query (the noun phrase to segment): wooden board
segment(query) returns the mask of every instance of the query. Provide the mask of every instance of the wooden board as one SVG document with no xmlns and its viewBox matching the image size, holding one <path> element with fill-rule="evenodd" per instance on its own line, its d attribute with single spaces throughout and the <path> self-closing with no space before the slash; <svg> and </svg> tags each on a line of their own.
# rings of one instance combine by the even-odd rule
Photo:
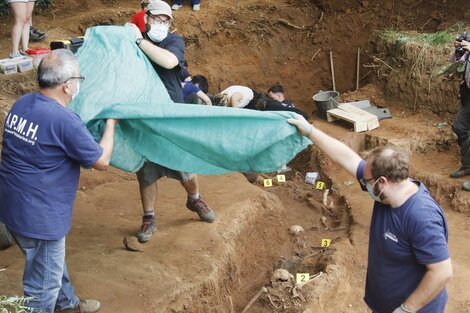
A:
<svg viewBox="0 0 470 313">
<path fill-rule="evenodd" d="M 339 104 L 338 108 L 332 109 L 327 111 L 327 117 L 328 123 L 339 119 L 347 121 L 354 124 L 354 132 L 360 132 L 374 129 L 380 126 L 379 124 L 377 116 L 356 107 L 350 104 Z"/>
<path fill-rule="evenodd" d="M 332 122 L 337 120 L 339 119 L 347 121 L 354 124 L 354 132 L 359 132 L 366 131 L 368 130 L 367 125 L 367 120 L 366 120 L 361 117 L 346 111 L 339 109 L 335 108 L 327 111 L 327 118 L 328 122 Z"/>
<path fill-rule="evenodd" d="M 380 126 L 378 119 L 378 117 L 364 110 L 358 108 L 353 105 L 349 104 L 342 104 L 337 107 L 340 109 L 356 115 L 361 117 L 367 120 L 367 129 L 370 130 L 377 128 Z"/>
</svg>

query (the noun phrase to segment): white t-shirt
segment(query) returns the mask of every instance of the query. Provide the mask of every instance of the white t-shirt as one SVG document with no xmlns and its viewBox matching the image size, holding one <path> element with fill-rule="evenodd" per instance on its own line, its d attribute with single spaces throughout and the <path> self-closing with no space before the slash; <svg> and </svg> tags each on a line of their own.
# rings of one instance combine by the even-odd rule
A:
<svg viewBox="0 0 470 313">
<path fill-rule="evenodd" d="M 254 94 L 252 89 L 245 86 L 235 85 L 227 88 L 220 93 L 226 93 L 230 99 L 234 93 L 238 92 L 242 94 L 243 98 L 241 99 L 236 107 L 241 108 L 247 106 L 250 101 L 254 98 Z"/>
</svg>

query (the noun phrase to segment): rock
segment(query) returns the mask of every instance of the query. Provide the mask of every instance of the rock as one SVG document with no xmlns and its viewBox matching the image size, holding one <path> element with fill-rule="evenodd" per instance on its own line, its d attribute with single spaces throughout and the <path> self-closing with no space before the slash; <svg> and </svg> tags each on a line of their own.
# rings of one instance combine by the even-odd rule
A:
<svg viewBox="0 0 470 313">
<path fill-rule="evenodd" d="M 123 243 L 126 248 L 127 249 L 131 251 L 137 251 L 142 252 L 144 251 L 143 247 L 139 242 L 136 236 L 127 236 L 123 238 Z"/>
<path fill-rule="evenodd" d="M 304 230 L 301 226 L 297 225 L 290 226 L 288 230 L 291 235 L 297 235 L 304 231 Z"/>
</svg>

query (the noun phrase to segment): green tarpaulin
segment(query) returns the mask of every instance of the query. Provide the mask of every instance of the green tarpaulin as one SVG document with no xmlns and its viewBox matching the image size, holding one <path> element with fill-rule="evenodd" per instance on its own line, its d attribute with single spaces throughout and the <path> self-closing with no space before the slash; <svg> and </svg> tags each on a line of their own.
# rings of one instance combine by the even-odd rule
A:
<svg viewBox="0 0 470 313">
<path fill-rule="evenodd" d="M 242 109 L 173 103 L 160 79 L 147 58 L 135 44 L 135 34 L 133 29 L 128 26 L 100 26 L 87 29 L 84 44 L 77 53 L 82 73 L 86 78 L 82 83 L 79 96 L 70 104 L 70 108 L 79 114 L 97 141 L 100 137 L 104 125 L 103 120 L 107 118 L 117 118 L 121 120 L 116 129 L 115 144 L 111 164 L 126 171 L 135 172 L 148 160 L 176 170 L 202 174 L 216 174 L 233 171 L 250 172 L 272 172 L 288 162 L 311 142 L 297 134 L 296 128 L 286 123 L 286 118 L 294 116 L 289 112 L 264 112 Z"/>
</svg>

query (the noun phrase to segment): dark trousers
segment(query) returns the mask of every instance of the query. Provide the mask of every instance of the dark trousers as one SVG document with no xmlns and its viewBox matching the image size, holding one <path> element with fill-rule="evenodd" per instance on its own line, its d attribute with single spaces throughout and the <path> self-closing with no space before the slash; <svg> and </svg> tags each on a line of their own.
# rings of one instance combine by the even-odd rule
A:
<svg viewBox="0 0 470 313">
<path fill-rule="evenodd" d="M 183 4 L 183 0 L 173 0 L 173 4 L 181 5 Z M 200 4 L 200 0 L 191 0 L 191 4 L 193 5 Z"/>
<path fill-rule="evenodd" d="M 461 161 L 461 167 L 464 169 L 470 169 L 470 90 L 467 86 L 465 82 L 463 82 L 460 87 L 460 98 L 461 106 L 452 125 L 452 129 L 457 136 L 457 140 L 460 147 Z"/>
</svg>

